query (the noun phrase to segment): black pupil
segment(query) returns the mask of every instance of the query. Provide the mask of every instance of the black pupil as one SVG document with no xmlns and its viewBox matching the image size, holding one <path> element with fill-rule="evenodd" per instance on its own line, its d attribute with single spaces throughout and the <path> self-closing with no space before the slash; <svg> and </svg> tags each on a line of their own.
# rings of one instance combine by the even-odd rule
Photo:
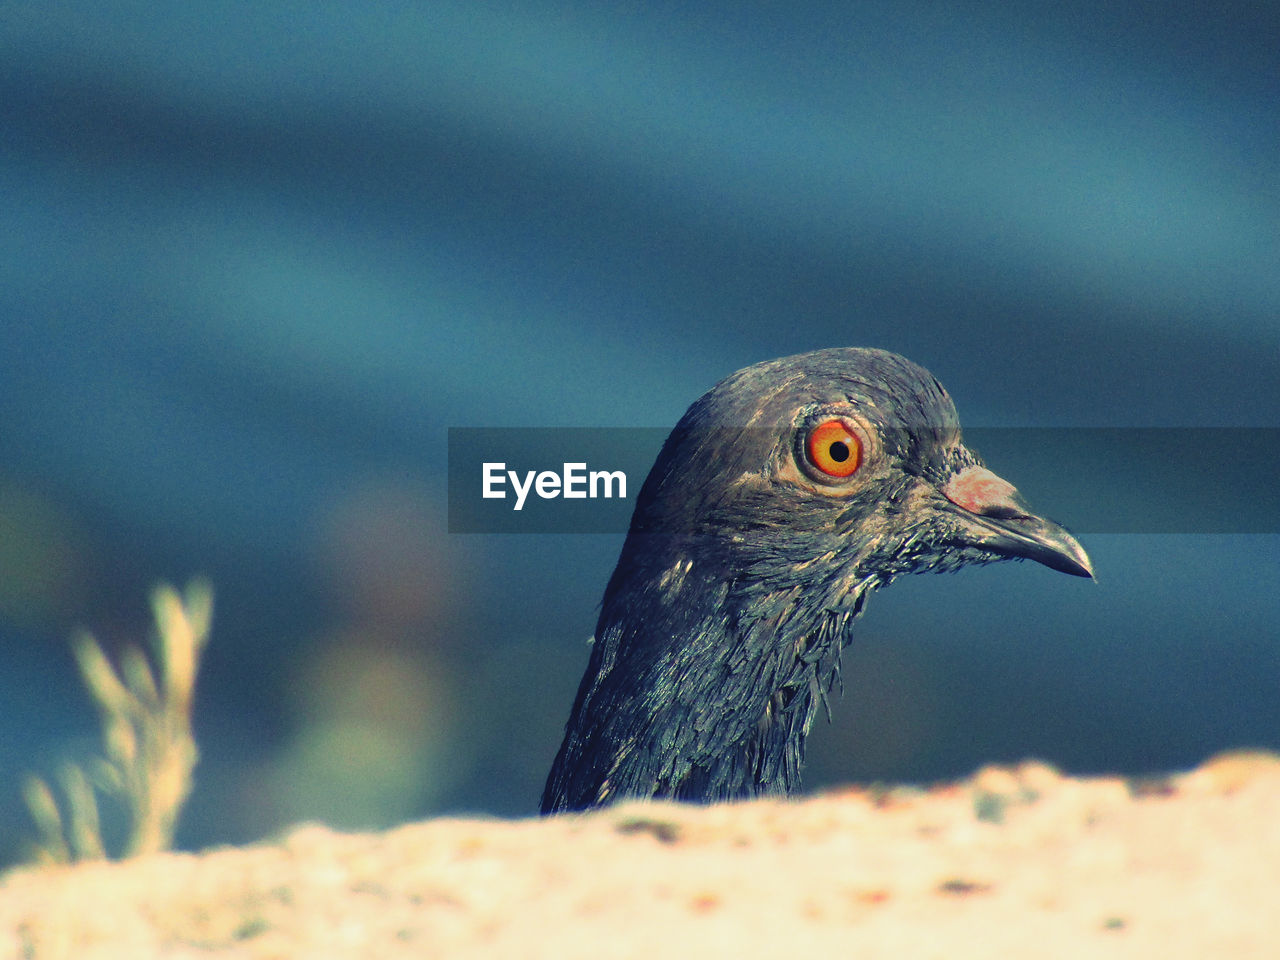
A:
<svg viewBox="0 0 1280 960">
<path fill-rule="evenodd" d="M 837 462 L 844 462 L 850 457 L 850 451 L 846 443 L 839 441 L 831 443 L 828 452 L 831 459 Z"/>
</svg>

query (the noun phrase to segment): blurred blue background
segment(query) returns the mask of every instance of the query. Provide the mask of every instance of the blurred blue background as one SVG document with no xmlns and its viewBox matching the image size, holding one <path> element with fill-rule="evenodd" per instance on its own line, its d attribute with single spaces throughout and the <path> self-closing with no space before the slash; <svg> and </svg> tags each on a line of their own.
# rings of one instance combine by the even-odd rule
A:
<svg viewBox="0 0 1280 960">
<path fill-rule="evenodd" d="M 598 602 L 622 536 L 451 536 L 445 532 L 445 437 L 448 426 L 669 425 L 715 380 L 752 362 L 827 345 L 885 346 L 924 364 L 950 388 L 965 424 L 991 426 L 1280 426 L 1280 92 L 1273 4 L 1255 3 L 652 3 L 630 11 L 604 4 L 147 2 L 0 3 L 0 861 L 13 859 L 27 827 L 18 779 L 95 750 L 97 723 L 66 641 L 83 624 L 112 649 L 147 634 L 149 585 L 206 573 L 217 587 L 214 632 L 197 696 L 201 765 L 179 837 L 186 846 L 254 839 L 302 818 L 361 828 L 447 811 L 531 814 L 583 667 Z M 909 579 L 876 596 L 845 659 L 846 695 L 812 740 L 809 784 L 948 776 L 1033 754 L 1075 771 L 1142 772 L 1191 764 L 1224 747 L 1280 744 L 1280 536 L 1084 536 L 1100 575 L 1098 587 L 1022 563 Z"/>
</svg>

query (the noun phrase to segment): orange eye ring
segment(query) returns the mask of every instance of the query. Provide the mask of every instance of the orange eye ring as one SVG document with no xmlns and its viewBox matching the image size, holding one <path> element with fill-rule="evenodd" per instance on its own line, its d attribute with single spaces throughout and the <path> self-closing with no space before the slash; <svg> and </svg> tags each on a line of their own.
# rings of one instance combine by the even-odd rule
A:
<svg viewBox="0 0 1280 960">
<path fill-rule="evenodd" d="M 862 446 L 857 434 L 841 419 L 829 419 L 816 425 L 810 430 L 804 447 L 811 464 L 825 475 L 840 479 L 848 477 L 855 473 L 861 464 L 863 455 Z"/>
</svg>

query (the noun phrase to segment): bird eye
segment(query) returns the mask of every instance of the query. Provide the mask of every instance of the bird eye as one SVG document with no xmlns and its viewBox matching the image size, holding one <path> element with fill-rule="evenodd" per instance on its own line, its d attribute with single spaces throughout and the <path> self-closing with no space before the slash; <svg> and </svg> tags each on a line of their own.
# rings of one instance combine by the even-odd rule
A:
<svg viewBox="0 0 1280 960">
<path fill-rule="evenodd" d="M 809 432 L 805 447 L 810 463 L 824 474 L 837 478 L 849 477 L 859 468 L 862 458 L 862 446 L 858 437 L 842 419 L 830 419 L 817 424 Z"/>
</svg>

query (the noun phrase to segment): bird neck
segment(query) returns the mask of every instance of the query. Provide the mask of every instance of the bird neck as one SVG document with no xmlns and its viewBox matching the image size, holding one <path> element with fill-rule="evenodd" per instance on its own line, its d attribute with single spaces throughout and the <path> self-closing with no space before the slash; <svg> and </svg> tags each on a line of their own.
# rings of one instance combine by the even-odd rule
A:
<svg viewBox="0 0 1280 960">
<path fill-rule="evenodd" d="M 624 797 L 664 797 L 705 802 L 792 791 L 800 787 L 806 734 L 839 677 L 840 651 L 869 586 L 864 584 L 828 603 L 824 591 L 789 586 L 772 589 L 767 578 L 729 582 L 716 576 L 716 566 L 678 561 L 662 571 L 637 571 L 634 583 L 619 582 L 620 568 L 606 593 L 589 665 L 543 800 L 544 810 L 581 808 Z"/>
</svg>

